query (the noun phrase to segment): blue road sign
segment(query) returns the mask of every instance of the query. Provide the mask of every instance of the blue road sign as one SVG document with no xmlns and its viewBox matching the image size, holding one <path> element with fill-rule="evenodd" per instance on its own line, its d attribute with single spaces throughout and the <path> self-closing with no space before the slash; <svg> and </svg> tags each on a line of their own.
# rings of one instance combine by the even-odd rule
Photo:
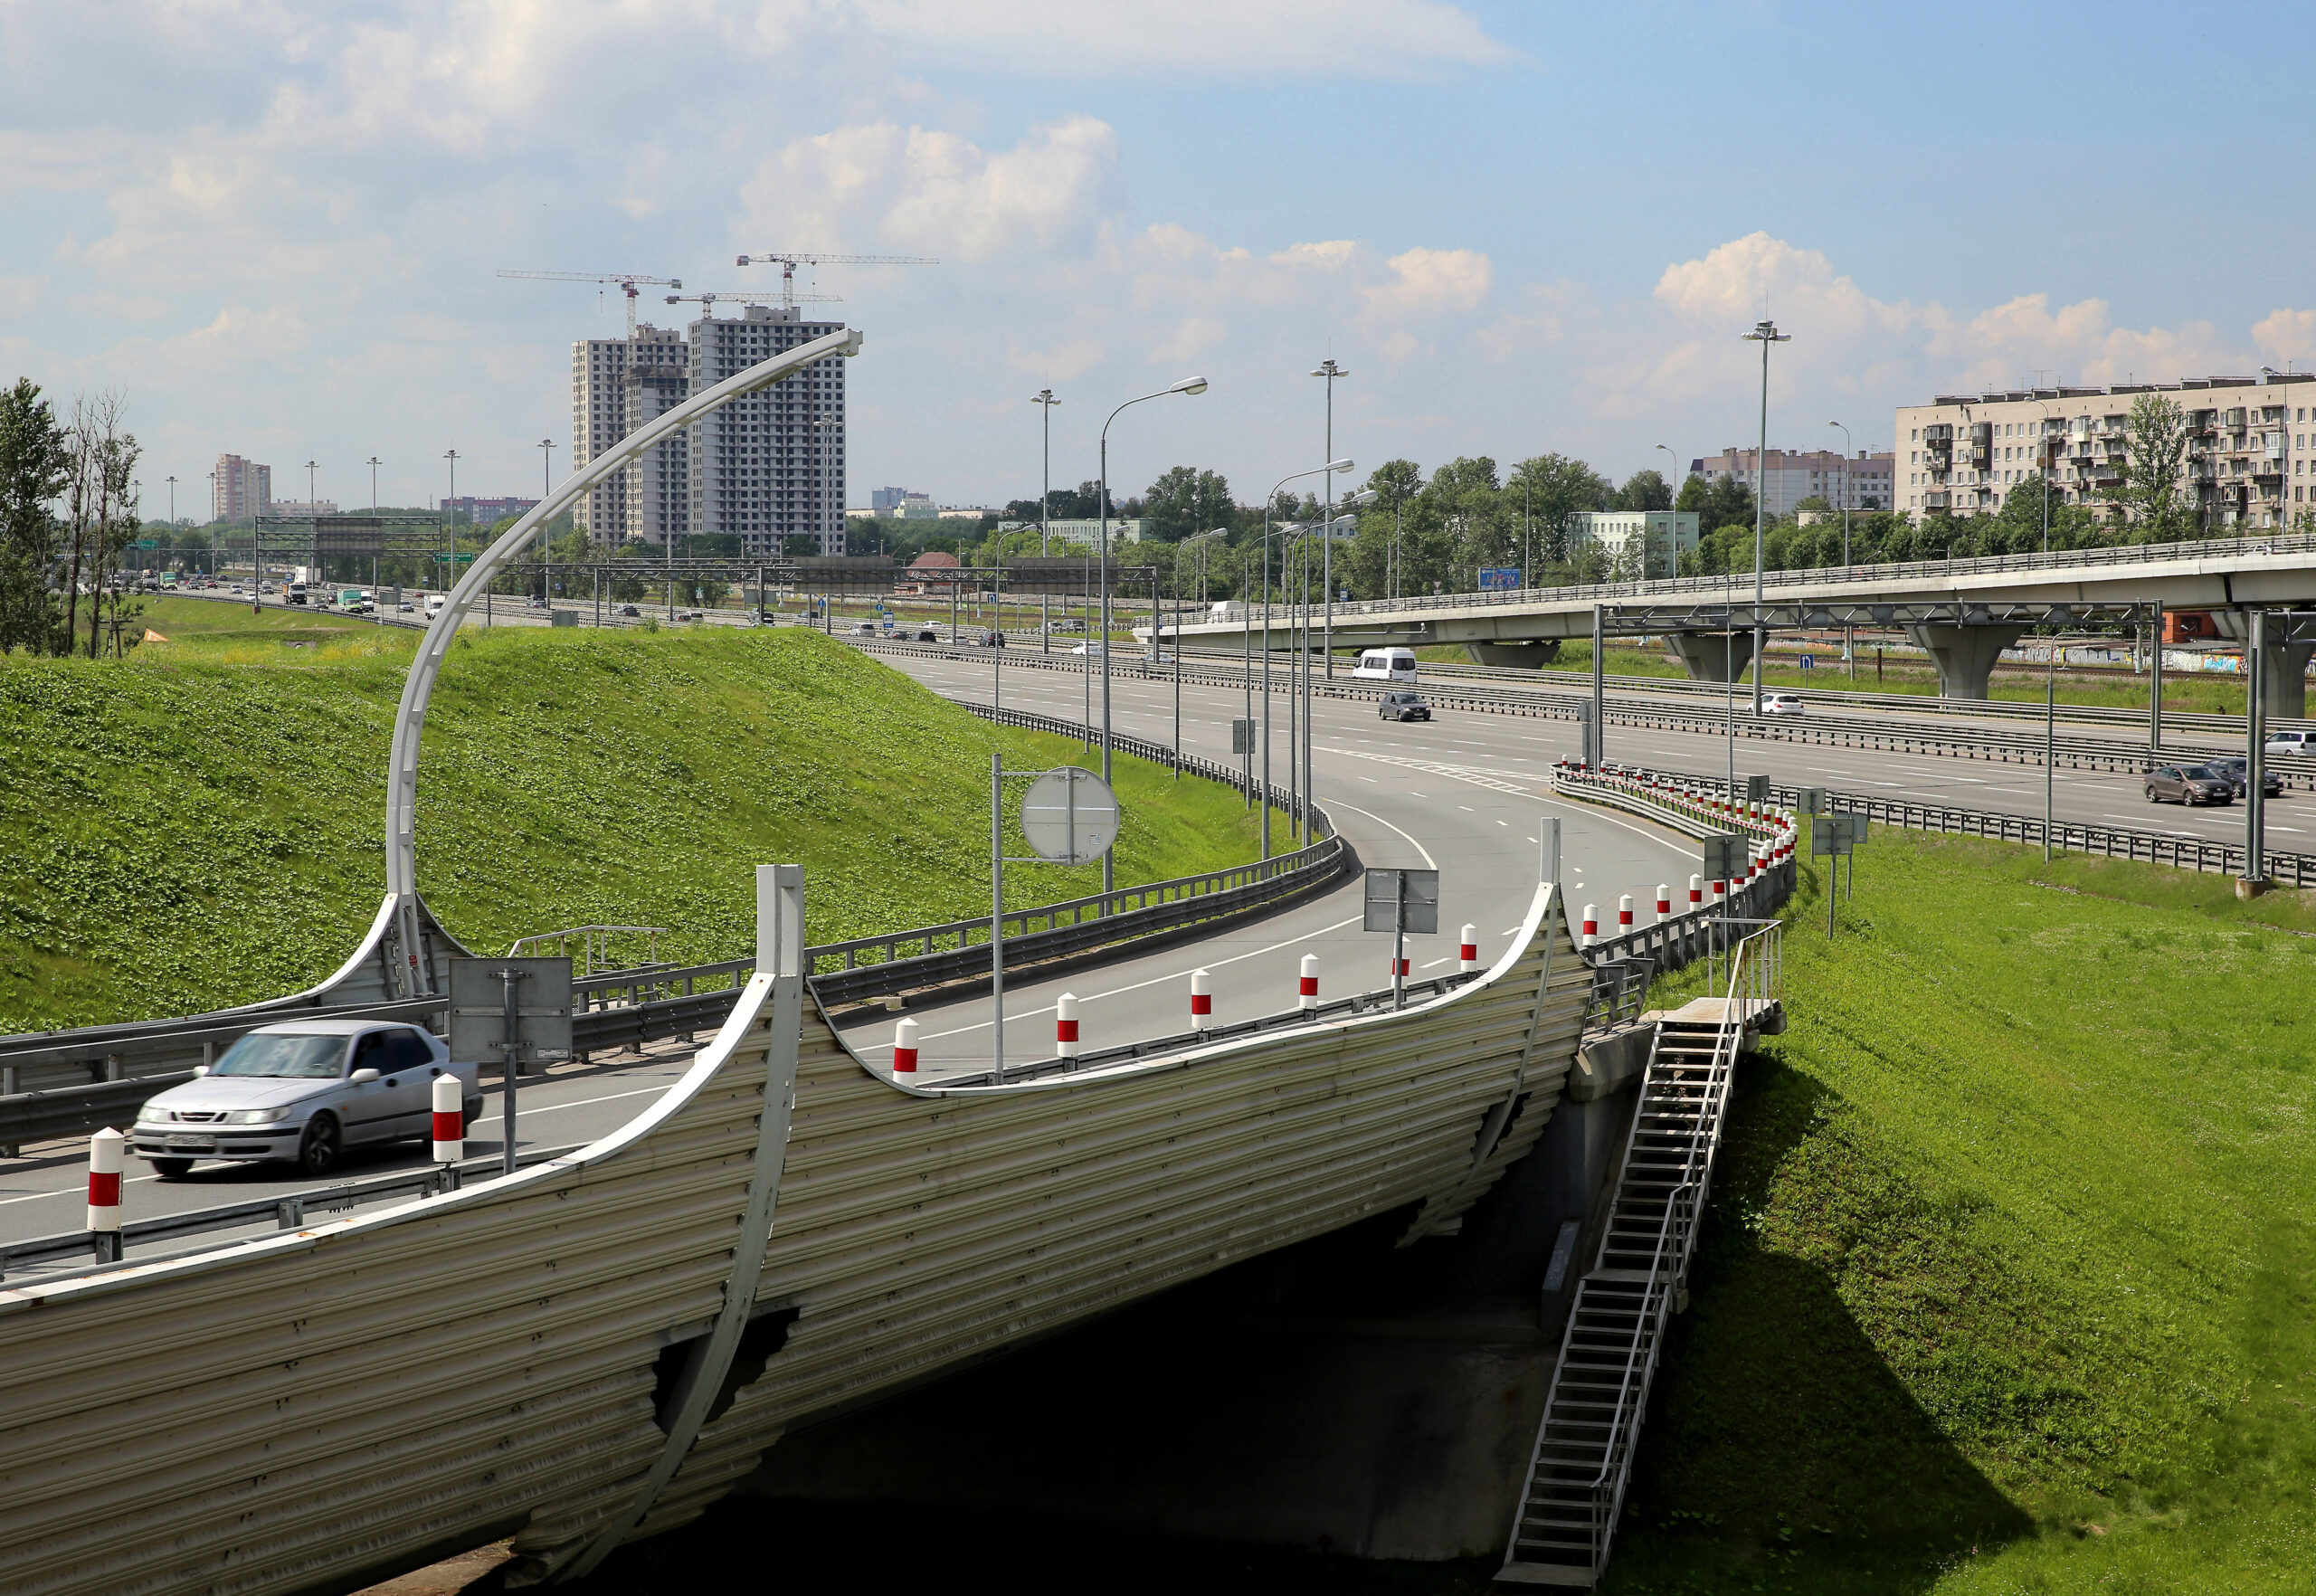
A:
<svg viewBox="0 0 2316 1596">
<path fill-rule="evenodd" d="M 1520 570 L 1515 567 L 1488 567 L 1478 570 L 1478 591 L 1511 591 L 1520 587 Z"/>
</svg>

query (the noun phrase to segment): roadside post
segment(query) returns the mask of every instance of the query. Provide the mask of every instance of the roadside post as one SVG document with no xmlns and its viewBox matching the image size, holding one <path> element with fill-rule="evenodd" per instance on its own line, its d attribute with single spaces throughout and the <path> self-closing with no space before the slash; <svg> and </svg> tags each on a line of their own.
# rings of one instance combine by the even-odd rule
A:
<svg viewBox="0 0 2316 1596">
<path fill-rule="evenodd" d="M 1713 882 L 1717 905 L 1722 911 L 1715 920 L 1714 957 L 1727 951 L 1729 904 L 1734 891 L 1739 864 L 1744 860 L 1746 839 L 1741 834 L 1719 833 L 1702 840 L 1701 860 L 1705 876 Z"/>
<path fill-rule="evenodd" d="M 1122 816 L 1114 791 L 1094 773 L 1071 765 L 1040 773 L 1006 773 L 1000 755 L 992 754 L 992 888 L 991 945 L 992 988 L 992 1069 L 997 1083 L 1004 1082 L 1002 926 L 1002 865 L 1006 862 L 1050 862 L 1077 867 L 1105 859 L 1115 841 Z M 1020 804 L 1020 825 L 1032 855 L 1004 856 L 1002 785 L 1008 775 L 1030 781 Z M 1074 1044 L 1075 1001 L 1071 999 L 1071 1040 Z M 1074 1056 L 1074 1046 L 1063 1057 Z"/>
<path fill-rule="evenodd" d="M 479 1062 L 494 1052 L 500 1057 L 502 1074 L 502 1174 L 514 1173 L 517 1161 L 517 1079 L 522 1064 L 570 1056 L 572 1045 L 572 959 L 564 956 L 493 959 L 451 958 L 449 1047 L 453 1060 Z"/>
<path fill-rule="evenodd" d="M 1240 757 L 1242 767 L 1242 787 L 1245 796 L 1245 806 L 1251 810 L 1253 796 L 1253 771 L 1252 757 L 1256 746 L 1256 722 L 1250 718 L 1239 718 L 1232 721 L 1232 753 Z"/>
<path fill-rule="evenodd" d="M 457 1190 L 460 1183 L 460 1163 L 464 1156 L 465 1126 L 461 1082 L 453 1073 L 436 1076 L 432 1083 L 430 1101 L 432 1158 L 442 1177 L 444 1190 Z"/>
<path fill-rule="evenodd" d="M 1870 818 L 1863 812 L 1848 812 L 1837 816 L 1846 831 L 1846 842 L 1837 858 L 1848 858 L 1847 885 L 1845 890 L 1845 901 L 1854 897 L 1856 850 L 1866 842 L 1870 830 Z"/>
<path fill-rule="evenodd" d="M 1831 860 L 1827 879 L 1828 937 L 1835 934 L 1835 907 L 1837 893 L 1836 889 L 1839 878 L 1839 852 L 1846 839 L 1846 829 L 1838 823 L 1838 817 L 1827 815 L 1815 817 L 1811 822 L 1812 857 Z"/>
<path fill-rule="evenodd" d="M 1392 960 L 1393 1010 L 1403 1010 L 1406 960 L 1406 935 L 1437 935 L 1438 924 L 1438 872 L 1435 869 L 1370 869 L 1364 874 L 1364 931 L 1391 933 L 1395 938 Z"/>
</svg>

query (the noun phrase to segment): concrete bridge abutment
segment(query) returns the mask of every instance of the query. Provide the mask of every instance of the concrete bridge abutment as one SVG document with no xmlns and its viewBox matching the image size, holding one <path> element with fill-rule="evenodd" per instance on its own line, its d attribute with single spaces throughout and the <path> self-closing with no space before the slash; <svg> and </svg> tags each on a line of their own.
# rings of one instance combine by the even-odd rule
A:
<svg viewBox="0 0 2316 1596">
<path fill-rule="evenodd" d="M 1751 664 L 1754 640 L 1750 631 L 1732 634 L 1686 632 L 1670 634 L 1666 641 L 1667 651 L 1683 666 L 1690 680 L 1723 682 L 1742 679 Z"/>
<path fill-rule="evenodd" d="M 2306 671 L 2311 655 L 2316 655 L 2316 644 L 2270 642 L 2262 651 L 2262 705 L 2268 718 L 2305 719 L 2307 694 Z M 2247 646 L 2251 628 L 2248 614 L 2239 611 L 2215 610 L 2210 616 L 2220 634 Z"/>
<path fill-rule="evenodd" d="M 1941 698 L 1951 699 L 1988 700 L 1991 672 L 2005 649 L 2014 645 L 2027 629 L 2024 625 L 1987 623 L 1961 625 L 1911 624 L 1903 628 L 1910 638 L 1929 653 L 1937 666 Z"/>
<path fill-rule="evenodd" d="M 1486 666 L 1540 669 L 1555 661 L 1560 652 L 1561 640 L 1549 639 L 1525 641 L 1470 641 L 1464 645 L 1468 657 L 1474 663 Z"/>
</svg>

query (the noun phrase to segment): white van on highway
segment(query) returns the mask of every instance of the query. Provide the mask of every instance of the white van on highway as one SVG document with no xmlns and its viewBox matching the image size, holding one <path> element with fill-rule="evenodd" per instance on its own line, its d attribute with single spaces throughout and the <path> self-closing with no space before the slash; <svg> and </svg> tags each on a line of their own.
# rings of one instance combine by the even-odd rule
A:
<svg viewBox="0 0 2316 1596">
<path fill-rule="evenodd" d="M 1363 651 L 1353 673 L 1353 679 L 1385 680 L 1413 683 L 1417 679 L 1417 660 L 1411 650 L 1403 648 L 1386 648 Z"/>
</svg>

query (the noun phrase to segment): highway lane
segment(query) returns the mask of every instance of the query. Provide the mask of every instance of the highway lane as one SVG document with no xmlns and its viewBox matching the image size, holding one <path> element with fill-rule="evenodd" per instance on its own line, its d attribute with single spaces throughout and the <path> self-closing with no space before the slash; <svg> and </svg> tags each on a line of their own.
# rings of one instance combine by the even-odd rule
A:
<svg viewBox="0 0 2316 1596">
<path fill-rule="evenodd" d="M 1651 894 L 1659 882 L 1685 888 L 1698 862 L 1697 843 L 1662 827 L 1543 796 L 1549 765 L 1563 753 L 1567 727 L 1548 721 L 1480 729 L 1472 718 L 1387 726 L 1366 703 L 1321 700 L 1314 725 L 1320 799 L 1366 866 L 1437 868 L 1441 873 L 1440 934 L 1409 939 L 1410 977 L 1423 978 L 1456 969 L 1459 927 L 1476 925 L 1482 962 L 1493 962 L 1520 926 L 1538 877 L 1541 818 L 1561 820 L 1563 875 L 1573 904 L 1594 897 L 1611 916 L 1618 893 Z M 1391 938 L 1362 931 L 1362 888 L 1356 877 L 1315 900 L 1208 936 L 1051 978 L 1009 977 L 1004 1030 L 1006 1057 L 1014 1063 L 1053 1057 L 1055 998 L 1065 990 L 1078 997 L 1082 1047 L 1087 1050 L 1188 1030 L 1190 972 L 1209 969 L 1220 1022 L 1292 1009 L 1301 956 L 1319 955 L 1323 997 L 1387 987 Z M 991 1002 L 982 996 L 907 1011 L 918 1022 L 922 1078 L 988 1069 L 992 1055 Z M 1230 724 L 1244 709 L 1239 691 L 1183 685 L 1183 750 L 1229 765 Z M 1174 719 L 1171 682 L 1113 680 L 1113 723 L 1122 734 L 1171 741 Z M 1082 713 L 1084 684 L 1070 673 L 1023 669 L 1007 676 L 1001 695 L 1007 707 L 1068 720 Z M 943 693 L 988 701 L 991 676 L 986 656 L 878 656 Z M 853 1047 L 879 1069 L 887 1063 L 897 1015 L 877 1011 L 850 1017 L 842 1029 Z M 1284 698 L 1275 706 L 1274 781 L 1284 785 Z"/>
</svg>

